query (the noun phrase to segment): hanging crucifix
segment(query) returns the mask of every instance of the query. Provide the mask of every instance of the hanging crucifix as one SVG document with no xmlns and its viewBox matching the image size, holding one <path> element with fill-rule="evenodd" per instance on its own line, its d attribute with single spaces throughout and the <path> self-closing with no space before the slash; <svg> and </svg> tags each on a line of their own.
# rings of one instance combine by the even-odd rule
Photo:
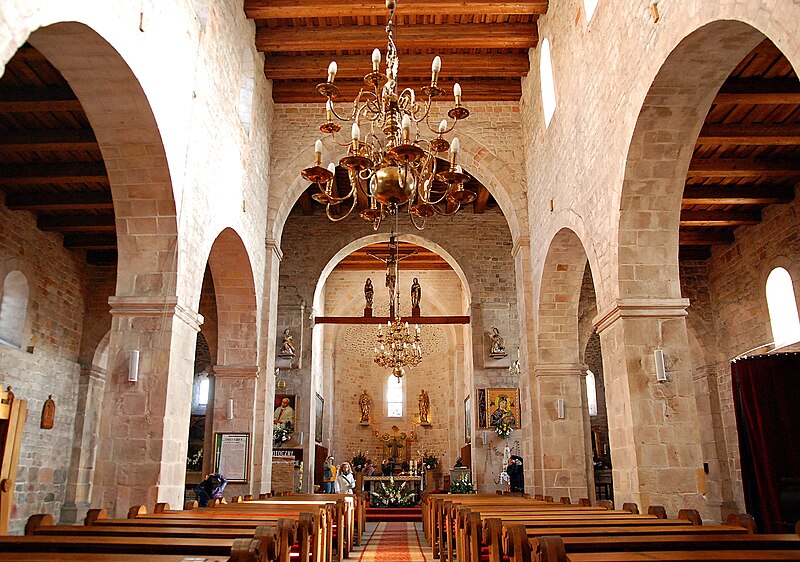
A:
<svg viewBox="0 0 800 562">
<path fill-rule="evenodd" d="M 368 255 L 385 263 L 387 268 L 385 284 L 388 290 L 389 300 L 389 317 L 393 319 L 398 311 L 396 309 L 399 305 L 399 291 L 397 287 L 398 270 L 399 262 L 418 253 L 416 249 L 400 257 L 396 237 L 392 232 L 388 244 L 389 251 L 388 258 L 368 252 Z"/>
</svg>

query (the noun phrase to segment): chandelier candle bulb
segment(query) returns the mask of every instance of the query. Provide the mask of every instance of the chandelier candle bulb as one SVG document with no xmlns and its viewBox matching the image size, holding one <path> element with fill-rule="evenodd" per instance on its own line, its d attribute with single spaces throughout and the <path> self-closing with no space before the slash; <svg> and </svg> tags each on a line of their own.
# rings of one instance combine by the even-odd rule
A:
<svg viewBox="0 0 800 562">
<path fill-rule="evenodd" d="M 372 59 L 373 71 L 377 72 L 379 69 L 381 58 L 381 54 L 380 50 L 376 48 L 376 49 L 373 50 L 372 55 Z"/>
<path fill-rule="evenodd" d="M 321 165 L 321 157 L 323 149 L 323 145 L 321 140 L 317 140 L 315 143 L 315 157 L 316 165 L 319 166 Z"/>
<path fill-rule="evenodd" d="M 326 104 L 326 118 L 328 122 L 332 122 L 333 112 L 332 101 L 327 99 Z"/>
<path fill-rule="evenodd" d="M 328 83 L 333 83 L 338 69 L 337 62 L 333 61 L 329 64 L 328 71 Z"/>
<path fill-rule="evenodd" d="M 360 138 L 360 128 L 358 124 L 359 123 L 354 123 L 352 127 L 351 133 L 351 137 L 353 141 L 358 142 Z"/>
<path fill-rule="evenodd" d="M 411 120 L 408 114 L 402 116 L 402 121 L 403 141 L 408 142 L 410 138 L 411 126 Z"/>
<path fill-rule="evenodd" d="M 447 129 L 447 121 L 448 120 L 444 119 L 440 122 L 438 129 L 440 135 L 444 133 Z"/>
<path fill-rule="evenodd" d="M 462 92 L 460 84 L 456 82 L 457 83 L 454 83 L 453 89 L 456 105 L 460 105 L 461 98 L 462 96 Z"/>
<path fill-rule="evenodd" d="M 441 59 L 438 55 L 433 58 L 431 69 L 432 69 L 432 73 L 431 86 L 433 87 L 437 86 L 438 76 L 441 69 Z"/>
</svg>

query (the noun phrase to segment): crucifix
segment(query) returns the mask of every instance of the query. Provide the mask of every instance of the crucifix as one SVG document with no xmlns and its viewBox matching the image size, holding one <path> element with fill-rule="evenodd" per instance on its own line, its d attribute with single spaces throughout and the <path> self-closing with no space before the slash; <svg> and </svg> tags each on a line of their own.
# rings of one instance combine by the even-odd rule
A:
<svg viewBox="0 0 800 562">
<path fill-rule="evenodd" d="M 385 284 L 388 290 L 390 308 L 389 313 L 390 318 L 396 317 L 396 304 L 399 308 L 399 290 L 397 284 L 399 262 L 418 253 L 416 249 L 404 255 L 399 255 L 398 246 L 394 233 L 392 233 L 388 243 L 389 255 L 385 257 L 371 252 L 367 252 L 368 255 L 385 263 L 387 268 Z"/>
</svg>

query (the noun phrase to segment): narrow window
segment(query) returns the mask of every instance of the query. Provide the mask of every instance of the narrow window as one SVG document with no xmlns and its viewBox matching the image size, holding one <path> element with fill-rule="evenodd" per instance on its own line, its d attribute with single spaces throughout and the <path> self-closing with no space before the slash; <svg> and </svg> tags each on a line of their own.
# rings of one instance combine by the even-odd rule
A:
<svg viewBox="0 0 800 562">
<path fill-rule="evenodd" d="M 548 127 L 554 115 L 557 106 L 551 55 L 549 40 L 546 38 L 542 41 L 541 48 L 540 73 L 542 92 L 542 100 L 546 127 Z"/>
<path fill-rule="evenodd" d="M 388 417 L 398 418 L 403 416 L 403 379 L 395 377 L 394 375 L 389 375 L 387 383 L 387 391 L 386 395 L 387 407 L 387 413 Z"/>
<path fill-rule="evenodd" d="M 0 305 L 0 340 L 16 347 L 21 347 L 29 299 L 29 288 L 27 279 L 21 271 L 16 270 L 9 273 L 6 277 L 3 284 L 3 296 Z"/>
<path fill-rule="evenodd" d="M 586 389 L 588 410 L 590 416 L 597 416 L 598 410 L 596 384 L 596 378 L 594 374 L 591 370 L 587 370 L 586 375 Z"/>
<path fill-rule="evenodd" d="M 200 381 L 198 391 L 198 405 L 207 406 L 208 402 L 209 394 L 209 386 L 210 382 L 208 378 L 205 378 Z"/>
<path fill-rule="evenodd" d="M 768 277 L 766 284 L 766 296 L 774 343 L 777 348 L 783 346 L 800 341 L 800 321 L 791 277 L 788 271 L 781 266 L 772 270 Z"/>
<path fill-rule="evenodd" d="M 598 3 L 598 0 L 584 0 L 585 12 L 587 24 L 592 18 Z"/>
</svg>

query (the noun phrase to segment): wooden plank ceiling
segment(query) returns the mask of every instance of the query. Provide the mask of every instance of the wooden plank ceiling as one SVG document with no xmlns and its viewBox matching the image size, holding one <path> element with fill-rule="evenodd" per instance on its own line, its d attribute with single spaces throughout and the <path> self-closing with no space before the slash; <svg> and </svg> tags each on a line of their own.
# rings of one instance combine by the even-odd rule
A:
<svg viewBox="0 0 800 562">
<path fill-rule="evenodd" d="M 794 187 L 800 178 L 800 82 L 790 63 L 769 40 L 765 40 L 741 61 L 721 88 L 712 105 L 696 144 L 683 195 L 680 223 L 680 258 L 685 259 L 707 259 L 712 246 L 733 243 L 735 229 L 760 223 L 766 205 L 788 203 L 794 198 Z"/>
<path fill-rule="evenodd" d="M 100 150 L 83 108 L 64 78 L 36 49 L 26 43 L 10 60 L 0 81 L 0 188 L 5 194 L 5 204 L 9 209 L 29 211 L 36 215 L 39 230 L 63 233 L 65 247 L 85 252 L 87 262 L 94 264 L 117 264 L 115 218 L 109 182 Z"/>
<path fill-rule="evenodd" d="M 537 19 L 548 9 L 548 0 L 520 0 L 513 2 L 489 2 L 477 0 L 397 0 L 395 41 L 400 54 L 399 87 L 420 87 L 430 82 L 432 58 L 437 54 L 443 57 L 439 85 L 449 91 L 448 99 L 452 101 L 452 84 L 457 81 L 462 85 L 465 105 L 478 100 L 518 100 L 521 96 L 521 77 L 528 73 L 528 50 L 538 44 Z M 329 61 L 336 59 L 339 70 L 336 80 L 344 100 L 352 99 L 363 84 L 363 76 L 371 71 L 371 52 L 378 47 L 385 58 L 387 13 L 384 0 L 244 0 L 246 16 L 256 22 L 256 47 L 265 54 L 265 74 L 273 83 L 273 98 L 276 103 L 323 102 L 324 98 L 315 91 L 315 85 L 326 80 Z"/>
<path fill-rule="evenodd" d="M 401 260 L 398 264 L 400 270 L 413 271 L 433 270 L 444 271 L 452 270 L 451 266 L 440 256 L 434 252 L 423 247 L 407 242 L 398 242 L 398 255 L 402 257 L 416 251 L 417 253 Z M 335 270 L 346 271 L 374 271 L 385 272 L 386 268 L 385 263 L 369 254 L 380 256 L 385 258 L 389 256 L 389 251 L 386 243 L 376 243 L 357 250 L 346 257 L 336 265 Z M 372 281 L 376 287 L 382 284 Z"/>
</svg>

